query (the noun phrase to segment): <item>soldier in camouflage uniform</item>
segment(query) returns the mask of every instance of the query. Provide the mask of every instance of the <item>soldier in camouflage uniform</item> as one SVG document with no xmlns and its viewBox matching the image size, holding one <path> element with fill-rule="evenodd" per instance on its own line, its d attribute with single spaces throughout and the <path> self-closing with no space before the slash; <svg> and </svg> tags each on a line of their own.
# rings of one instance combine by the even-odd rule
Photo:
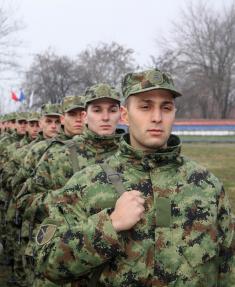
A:
<svg viewBox="0 0 235 287">
<path fill-rule="evenodd" d="M 61 123 L 60 119 L 61 115 L 61 105 L 57 104 L 44 104 L 41 109 L 41 117 L 39 123 L 40 127 L 42 131 L 42 135 L 41 133 L 38 141 L 37 139 L 30 148 L 27 153 L 25 157 L 21 167 L 12 182 L 12 186 L 16 195 L 21 188 L 23 183 L 27 180 L 27 178 L 31 176 L 35 169 L 37 164 L 47 148 L 50 144 L 53 139 L 61 132 Z"/>
<path fill-rule="evenodd" d="M 40 122 L 43 130 L 43 135 L 46 140 L 34 145 L 29 151 L 25 159 L 22 167 L 13 180 L 12 185 L 14 189 L 14 195 L 16 196 L 20 190 L 19 187 L 22 187 L 22 182 L 33 174 L 38 161 L 50 144 L 52 138 L 55 139 L 55 134 L 53 128 L 50 124 L 56 123 L 57 128 L 56 130 L 57 134 L 59 125 L 58 125 L 60 113 L 60 107 L 57 105 L 45 105 L 42 109 L 42 118 Z M 82 101 L 82 97 L 74 96 L 66 97 L 63 104 L 64 109 L 64 113 L 61 117 L 62 124 L 64 125 L 64 130 L 59 132 L 61 133 L 56 136 L 56 140 L 67 140 L 71 138 L 74 134 L 78 134 L 82 132 L 83 124 L 81 114 L 84 109 L 84 105 Z M 19 255 L 22 259 L 25 249 L 26 235 L 28 232 L 28 226 L 26 223 L 26 229 L 24 224 L 20 230 L 18 227 L 18 232 L 21 236 L 21 242 L 19 251 Z M 21 278 L 25 283 L 27 287 L 30 283 L 27 277 L 25 280 L 25 273 L 20 272 Z M 21 215 L 18 209 L 17 212 L 18 216 L 21 220 Z M 20 264 L 18 264 L 18 270 L 19 268 Z M 20 284 L 24 287 L 23 283 Z M 21 261 L 19 257 L 19 263 Z M 48 127 L 50 128 L 48 131 Z"/>
<path fill-rule="evenodd" d="M 58 140 L 53 141 L 37 167 L 35 177 L 30 182 L 30 190 L 37 192 L 45 192 L 49 189 L 57 189 L 63 186 L 69 178 L 73 175 L 75 171 L 82 169 L 88 165 L 96 162 L 100 162 L 105 158 L 112 154 L 117 150 L 120 137 L 123 132 L 122 130 L 115 130 L 120 117 L 120 101 L 119 94 L 112 88 L 105 84 L 97 84 L 87 89 L 85 94 L 86 108 L 86 116 L 87 126 L 82 135 L 74 137 L 72 141 L 65 142 L 57 141 Z"/>
<path fill-rule="evenodd" d="M 26 117 L 26 113 L 19 113 L 15 115 L 15 117 L 10 119 L 13 126 L 11 126 L 12 129 L 15 128 L 15 132 L 9 134 L 2 138 L 0 142 L 0 175 L 1 173 L 0 182 L 0 192 L 1 214 L 2 212 L 1 221 L 1 229 L 0 227 L 1 239 L 3 241 L 5 241 L 4 231 L 5 227 L 4 228 L 5 222 L 5 215 L 9 202 L 9 196 L 5 189 L 5 184 L 4 179 L 3 170 L 5 163 L 9 160 L 11 155 L 18 145 L 20 140 L 25 136 L 27 123 Z M 16 119 L 16 123 L 14 122 Z"/>
<path fill-rule="evenodd" d="M 82 96 L 68 96 L 63 99 L 62 107 L 63 113 L 61 117 L 61 122 L 63 126 L 64 133 L 66 137 L 64 140 L 68 140 L 72 138 L 76 135 L 80 135 L 83 131 L 84 125 L 84 97 Z M 63 140 L 63 138 L 60 139 Z"/>
<path fill-rule="evenodd" d="M 87 89 L 85 95 L 86 109 L 87 127 L 82 135 L 74 137 L 72 141 L 64 142 L 58 141 L 54 141 L 48 149 L 40 161 L 34 178 L 28 180 L 28 184 L 29 190 L 33 193 L 29 200 L 29 204 L 27 205 L 25 218 L 31 219 L 31 225 L 35 225 L 34 218 L 35 210 L 38 205 L 39 199 L 43 194 L 43 199 L 49 193 L 51 189 L 56 189 L 65 185 L 67 181 L 76 171 L 81 169 L 94 162 L 100 162 L 105 158 L 112 154 L 117 150 L 120 137 L 122 130 L 115 130 L 120 118 L 120 95 L 112 88 L 105 84 L 98 84 Z M 32 198 L 35 198 L 35 193 L 42 193 L 35 199 L 32 205 Z M 28 256 L 30 252 L 31 241 L 27 247 Z M 47 286 L 45 282 L 43 286 Z M 41 283 L 37 283 L 39 287 Z"/>
<path fill-rule="evenodd" d="M 10 194 L 8 189 L 6 185 L 7 181 L 6 174 L 4 168 L 8 161 L 11 160 L 12 155 L 17 148 L 20 147 L 20 143 L 25 136 L 26 132 L 27 122 L 27 114 L 22 112 L 20 113 L 15 113 L 14 118 L 11 118 L 10 125 L 9 127 L 13 130 L 13 129 L 16 131 L 8 133 L 1 141 L 1 149 L 1 176 L 0 183 L 1 189 L 0 194 L 1 202 L 4 204 L 1 204 L 2 213 L 1 220 L 1 239 L 3 243 L 4 247 L 4 264 L 10 265 L 13 269 L 13 252 L 12 245 L 8 240 L 6 236 L 6 232 L 9 227 L 6 219 L 6 215 L 10 200 Z"/>
<path fill-rule="evenodd" d="M 22 152 L 23 150 L 26 152 L 28 151 L 28 147 L 23 149 L 23 147 L 27 145 L 34 140 L 39 132 L 39 119 L 38 114 L 33 113 L 26 115 L 26 113 L 17 115 L 17 121 L 20 130 L 24 131 L 25 126 L 25 122 L 27 122 L 26 134 L 21 141 L 11 144 L 7 149 L 7 160 L 3 168 L 1 182 L 5 194 L 9 201 L 9 206 L 5 212 L 6 220 L 6 243 L 4 251 L 7 255 L 7 258 L 12 260 L 11 261 L 15 272 L 16 262 L 16 252 L 19 245 L 19 238 L 18 233 L 15 233 L 16 229 L 15 224 L 15 202 L 11 186 L 11 179 L 15 176 L 17 172 L 24 155 L 27 154 Z M 12 275 L 11 281 L 13 281 L 13 277 Z M 14 285 L 15 281 L 11 283 Z"/>
<path fill-rule="evenodd" d="M 52 193 L 50 203 L 48 203 L 49 217 L 44 220 L 36 236 L 37 269 L 52 281 L 74 282 L 72 286 L 92 286 L 85 282 L 84 276 L 89 276 L 99 282 L 94 286 L 167 287 L 228 287 L 235 286 L 234 257 L 232 250 L 232 241 L 234 232 L 228 199 L 222 185 L 216 177 L 197 163 L 186 158 L 180 154 L 181 144 L 179 138 L 171 133 L 172 127 L 175 117 L 175 100 L 180 94 L 176 89 L 170 75 L 155 69 L 136 73 L 127 74 L 124 78 L 122 85 L 123 94 L 126 100 L 122 115 L 129 128 L 130 134 L 124 136 L 120 144 L 120 150 L 101 165 L 97 164 L 84 169 L 73 176 L 63 188 Z"/>
<path fill-rule="evenodd" d="M 27 129 L 26 134 L 22 139 L 20 142 L 18 142 L 11 144 L 7 150 L 8 154 L 7 162 L 4 164 L 3 171 L 2 182 L 3 180 L 4 185 L 10 187 L 11 183 L 12 177 L 16 175 L 17 172 L 21 162 L 24 157 L 29 149 L 29 147 L 34 144 L 28 145 L 38 137 L 39 140 L 41 138 L 38 135 L 40 131 L 39 122 L 39 114 L 34 112 L 33 113 L 29 113 L 27 119 Z M 5 182 L 8 181 L 10 182 Z"/>
<path fill-rule="evenodd" d="M 16 140 L 12 143 L 6 146 L 4 150 L 1 155 L 2 156 L 2 160 L 1 161 L 3 165 L 11 158 L 13 154 L 17 149 L 30 142 L 31 140 L 28 135 L 27 131 L 28 121 L 28 113 L 24 112 L 20 112 L 22 113 L 17 113 L 16 118 L 16 122 L 15 126 L 16 134 L 17 135 Z"/>
<path fill-rule="evenodd" d="M 11 113 L 8 117 L 7 130 L 3 137 L 1 138 L 0 143 L 0 172 L 1 172 L 3 165 L 5 161 L 5 156 L 6 150 L 9 146 L 11 144 L 20 141 L 23 137 L 25 133 L 24 131 L 24 134 L 18 134 L 16 130 L 16 123 L 17 113 Z M 18 126 L 19 128 L 19 125 Z"/>
<path fill-rule="evenodd" d="M 25 280 L 25 276 L 22 272 L 22 257 L 20 253 L 21 241 L 21 221 L 20 217 L 16 216 L 16 207 L 15 196 L 19 191 L 22 186 L 24 180 L 30 175 L 31 169 L 33 169 L 33 164 L 36 165 L 37 161 L 37 156 L 39 160 L 48 145 L 51 138 L 56 136 L 60 131 L 60 123 L 61 109 L 60 105 L 56 104 L 47 104 L 42 106 L 40 118 L 40 127 L 42 130 L 42 134 L 39 134 L 37 138 L 28 145 L 17 150 L 17 154 L 14 155 L 14 160 L 10 161 L 13 166 L 12 171 L 17 171 L 15 170 L 21 166 L 16 175 L 15 173 L 13 178 L 12 176 L 12 172 L 9 173 L 9 187 L 13 194 L 11 204 L 11 208 L 8 208 L 7 213 L 7 218 L 8 224 L 12 228 L 8 228 L 9 240 L 9 246 L 15 249 L 14 262 L 14 276 L 15 280 L 12 280 L 12 285 L 17 284 L 20 286 L 28 286 L 28 284 Z"/>
<path fill-rule="evenodd" d="M 15 233 L 17 237 L 17 241 L 21 244 L 18 244 L 15 259 L 17 262 L 15 269 L 15 273 L 18 284 L 22 286 L 29 286 L 30 284 L 27 280 L 24 270 L 22 266 L 22 256 L 24 252 L 25 233 L 27 233 L 24 226 L 22 226 L 22 220 L 21 215 L 18 211 L 17 207 L 16 198 L 19 192 L 22 188 L 24 183 L 28 177 L 32 176 L 38 162 L 52 140 L 61 133 L 61 122 L 60 118 L 62 114 L 61 111 L 61 104 L 44 104 L 41 108 L 41 113 L 39 121 L 39 125 L 42 131 L 38 137 L 27 147 L 26 146 L 27 150 L 24 149 L 18 153 L 20 154 L 24 153 L 23 161 L 20 162 L 20 167 L 17 173 L 14 178 L 12 178 L 11 184 L 14 195 L 14 204 L 15 206 L 14 213 L 11 213 L 11 221 L 15 226 Z M 63 132 L 62 134 L 63 138 L 64 138 Z"/>
<path fill-rule="evenodd" d="M 17 113 L 13 112 L 13 113 L 6 114 L 4 117 L 4 132 L 1 136 L 1 141 L 5 136 L 9 136 L 9 134 L 11 134 L 15 132 L 15 127 L 16 117 Z"/>
</svg>

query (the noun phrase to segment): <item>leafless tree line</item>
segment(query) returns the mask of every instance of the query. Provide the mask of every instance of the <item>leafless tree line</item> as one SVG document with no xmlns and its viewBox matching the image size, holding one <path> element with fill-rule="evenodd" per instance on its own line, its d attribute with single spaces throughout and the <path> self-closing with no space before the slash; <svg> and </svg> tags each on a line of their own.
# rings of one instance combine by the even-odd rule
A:
<svg viewBox="0 0 235 287">
<path fill-rule="evenodd" d="M 42 54 L 37 54 L 28 72 L 26 72 L 25 79 L 23 86 L 27 94 L 31 94 L 33 90 L 35 97 L 33 105 L 35 107 L 39 107 L 42 103 L 50 101 L 51 103 L 60 102 L 66 95 L 78 95 L 83 94 L 86 88 L 97 83 L 107 83 L 116 87 L 119 83 L 123 74 L 136 69 L 135 62 L 133 56 L 134 51 L 130 49 L 127 49 L 115 42 L 110 43 L 112 44 L 101 43 L 95 47 L 89 47 L 83 51 L 74 60 L 66 56 L 57 56 L 54 52 L 49 50 Z M 30 100 L 28 97 L 28 104 Z"/>
<path fill-rule="evenodd" d="M 172 74 L 178 87 L 184 95 L 178 102 L 178 117 L 187 118 L 224 118 L 235 117 L 235 3 L 219 11 L 214 9 L 205 0 L 194 5 L 189 2 L 187 7 L 182 11 L 182 15 L 172 26 L 172 34 L 157 39 L 157 44 L 161 51 L 157 56 L 151 56 L 151 67 L 155 66 Z M 99 43 L 96 47 L 89 46 L 73 58 L 66 56 L 60 56 L 50 49 L 35 56 L 30 68 L 26 71 L 22 86 L 27 96 L 34 93 L 33 102 L 31 97 L 26 97 L 26 103 L 23 107 L 38 107 L 45 102 L 59 102 L 63 97 L 73 94 L 82 94 L 87 87 L 100 82 L 105 82 L 117 87 L 125 73 L 133 71 L 139 68 L 134 58 L 134 50 L 125 47 L 115 42 L 109 43 Z M 8 67 L 14 65 L 12 58 L 7 56 L 6 47 L 11 47 L 7 37 L 19 29 L 13 22 L 10 26 L 6 15 L 0 7 L 0 72 L 8 63 Z"/>
<path fill-rule="evenodd" d="M 235 8 L 234 4 L 218 12 L 214 10 L 206 4 L 201 2 L 196 6 L 189 4 L 182 14 L 181 20 L 174 24 L 174 28 L 172 36 L 167 39 L 161 39 L 160 43 L 162 47 L 163 52 L 161 56 L 153 59 L 154 64 L 172 72 L 178 85 L 181 89 L 185 97 L 180 99 L 179 104 L 179 116 L 184 117 L 225 118 L 235 116 L 235 18 Z"/>
</svg>

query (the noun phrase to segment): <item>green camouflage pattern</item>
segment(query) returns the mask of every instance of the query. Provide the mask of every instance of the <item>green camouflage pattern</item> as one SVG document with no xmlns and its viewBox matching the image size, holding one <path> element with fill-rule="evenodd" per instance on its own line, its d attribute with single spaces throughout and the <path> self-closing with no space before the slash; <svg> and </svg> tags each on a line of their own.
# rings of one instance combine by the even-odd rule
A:
<svg viewBox="0 0 235 287">
<path fill-rule="evenodd" d="M 69 147 L 71 143 L 75 144 L 77 157 L 78 169 L 82 169 L 90 164 L 97 162 L 102 162 L 103 160 L 117 151 L 120 138 L 123 132 L 122 130 L 117 130 L 117 135 L 105 136 L 100 136 L 86 129 L 84 134 L 75 137 L 69 141 L 53 140 L 37 166 L 34 177 L 29 177 L 25 184 L 25 196 L 22 195 L 17 202 L 17 206 L 22 214 L 23 222 L 21 233 L 27 242 L 27 238 L 34 237 L 36 233 L 29 234 L 29 225 L 32 230 L 42 219 L 42 216 L 45 217 L 44 211 L 41 207 L 43 201 L 47 202 L 47 196 L 49 196 L 51 190 L 57 189 L 65 185 L 75 172 L 73 168 L 73 163 L 71 160 L 70 151 Z M 50 286 L 39 274 L 35 280 L 35 286 L 41 285 L 46 286 Z M 28 256 L 33 256 L 32 247 L 32 241 L 29 242 L 25 252 Z"/>
<path fill-rule="evenodd" d="M 10 277 L 14 278 L 14 284 L 19 284 L 16 286 L 26 287 L 30 285 L 30 284 L 27 280 L 24 268 L 22 262 L 22 256 L 20 247 L 21 243 L 20 233 L 20 218 L 16 218 L 16 205 L 15 196 L 16 190 L 11 186 L 12 179 L 15 179 L 17 172 L 21 165 L 23 160 L 31 146 L 42 139 L 42 136 L 38 136 L 32 143 L 32 141 L 26 145 L 22 146 L 23 139 L 27 142 L 24 136 L 21 142 L 17 142 L 11 145 L 11 155 L 7 162 L 5 163 L 2 175 L 2 183 L 4 187 L 4 192 L 9 202 L 7 210 L 5 210 L 6 226 L 8 227 L 4 231 L 5 244 L 5 248 L 4 250 L 6 254 L 5 257 L 11 260 L 12 264 L 12 275 L 9 271 L 8 277 L 8 281 Z"/>
<path fill-rule="evenodd" d="M 18 203 L 20 209 L 25 210 L 24 217 L 25 220 L 35 220 L 34 216 L 40 214 L 40 218 L 36 217 L 36 221 L 45 216 L 40 208 L 43 201 L 47 202 L 47 195 L 49 195 L 51 191 L 63 187 L 66 183 L 73 175 L 75 173 L 71 159 L 69 146 L 65 142 L 57 141 L 53 141 L 43 156 L 38 164 L 34 177 L 29 178 L 26 183 L 25 195 Z M 106 158 L 117 152 L 122 130 L 115 135 L 107 136 L 99 136 L 87 129 L 84 134 L 73 138 L 75 144 L 77 156 L 78 170 L 82 169 L 93 163 L 101 162 Z"/>
<path fill-rule="evenodd" d="M 120 95 L 114 88 L 107 84 L 99 83 L 100 84 L 96 84 L 86 89 L 85 94 L 85 106 L 89 105 L 87 104 L 95 100 L 100 99 L 106 98 L 115 100 L 116 101 L 120 102 Z"/>
<path fill-rule="evenodd" d="M 58 116 L 62 115 L 62 108 L 60 104 L 51 104 L 50 103 L 42 105 L 41 110 L 41 116 Z"/>
<path fill-rule="evenodd" d="M 57 189 L 63 186 L 74 173 L 73 166 L 70 155 L 70 150 L 68 144 L 72 142 L 63 142 L 54 140 L 38 164 L 34 178 L 32 180 L 32 184 L 30 188 L 34 193 L 38 191 L 41 192 L 45 192 L 50 189 Z M 97 162 L 102 162 L 106 158 L 116 152 L 118 148 L 119 141 L 122 134 L 122 130 L 114 135 L 106 136 L 99 136 L 86 128 L 83 134 L 73 137 L 72 141 L 76 147 L 77 161 L 80 169 Z"/>
<path fill-rule="evenodd" d="M 125 99 L 127 99 L 130 95 L 148 91 L 152 90 L 161 89 L 169 91 L 176 97 L 181 96 L 181 92 L 177 91 L 172 78 L 170 74 L 162 72 L 156 68 L 155 69 L 147 70 L 142 72 L 136 73 L 130 73 L 126 74 L 122 81 L 122 92 Z"/>
<path fill-rule="evenodd" d="M 62 109 L 63 109 L 63 113 L 65 113 L 75 109 L 84 109 L 84 102 L 85 98 L 82 96 L 68 96 L 63 98 Z"/>
<path fill-rule="evenodd" d="M 2 156 L 9 145 L 15 142 L 21 141 L 20 140 L 24 137 L 21 135 L 19 135 L 15 132 L 11 133 L 7 133 L 0 141 L 0 157 L 2 157 Z M 2 164 L 1 165 L 2 167 Z"/>
<path fill-rule="evenodd" d="M 30 112 L 28 115 L 27 121 L 29 122 L 34 121 L 39 121 L 41 116 L 40 113 L 34 112 Z"/>
<path fill-rule="evenodd" d="M 50 143 L 51 139 L 44 140 L 41 134 L 31 144 L 27 146 L 27 150 L 20 150 L 19 156 L 24 154 L 23 161 L 18 162 L 19 167 L 20 167 L 18 171 L 11 181 L 12 188 L 13 192 L 13 196 L 9 207 L 7 211 L 7 221 L 9 226 L 11 227 L 8 235 L 12 238 L 8 240 L 14 248 L 14 258 L 15 262 L 14 267 L 14 273 L 18 283 L 23 286 L 28 286 L 32 285 L 32 281 L 34 277 L 32 270 L 28 270 L 28 265 L 26 264 L 24 255 L 25 253 L 26 243 L 24 233 L 25 235 L 25 227 L 22 223 L 22 215 L 19 211 L 17 207 L 17 198 L 19 193 L 23 188 L 24 184 L 28 177 L 32 176 L 37 163 L 43 154 Z M 16 158 L 15 166 L 17 166 L 17 161 L 21 158 Z M 18 222 L 16 225 L 16 221 Z M 11 242 L 14 241 L 15 243 Z"/>
<path fill-rule="evenodd" d="M 18 114 L 17 112 L 16 119 L 18 121 L 23 120 L 27 121 L 28 119 L 29 113 L 27 112 L 19 112 Z"/>
<path fill-rule="evenodd" d="M 12 181 L 12 185 L 17 194 L 21 188 L 23 183 L 29 178 L 33 175 L 37 165 L 40 159 L 50 144 L 52 140 L 52 139 L 44 139 L 32 145 L 28 151 L 24 159 L 23 163 L 21 167 L 18 171 L 15 177 Z"/>
<path fill-rule="evenodd" d="M 4 252 L 3 257 L 0 263 L 4 265 L 4 261 L 10 263 L 10 266 L 4 266 L 5 270 L 9 270 L 4 277 L 9 280 L 16 279 L 15 273 L 16 259 L 14 251 L 15 247 L 18 243 L 18 239 L 14 233 L 14 226 L 9 220 L 9 212 L 13 211 L 15 214 L 15 207 L 12 203 L 12 197 L 11 178 L 15 176 L 17 170 L 13 170 L 14 164 L 14 157 L 15 155 L 21 147 L 29 142 L 29 138 L 25 135 L 26 136 L 21 136 L 16 134 L 12 134 L 10 138 L 14 137 L 15 140 L 18 140 L 7 146 L 1 155 L 2 162 L 1 181 L 1 199 L 4 203 L 4 208 L 1 207 L 1 226 L 0 231 L 1 235 L 1 239 L 4 243 Z M 4 280 L 0 280 L 1 284 Z M 15 282 L 11 284 L 16 284 Z M 21 285 L 22 287 L 25 285 Z"/>
<path fill-rule="evenodd" d="M 16 120 L 17 114 L 16 112 L 14 112 L 4 115 L 6 116 L 5 120 L 7 121 Z"/>
<path fill-rule="evenodd" d="M 134 189 L 140 191 L 145 200 L 145 210 L 144 217 L 130 230 L 117 233 L 114 229 L 109 216 L 112 211 L 119 196 L 114 187 L 108 180 L 101 166 L 97 164 L 86 168 L 74 175 L 63 188 L 52 193 L 50 203 L 48 203 L 49 217 L 44 220 L 36 236 L 35 250 L 37 259 L 37 270 L 54 282 L 70 282 L 75 281 L 80 282 L 85 275 L 91 272 L 97 272 L 96 267 L 103 265 L 103 271 L 100 277 L 98 286 L 129 287 L 138 286 L 145 287 L 149 286 L 166 287 L 228 287 L 235 286 L 234 257 L 231 246 L 234 232 L 228 199 L 224 190 L 218 179 L 207 170 L 196 163 L 184 157 L 180 153 L 181 144 L 178 137 L 171 135 L 166 149 L 160 149 L 153 153 L 147 154 L 130 146 L 127 134 L 120 145 L 119 151 L 107 160 L 108 165 L 114 169 L 120 176 L 127 192 Z"/>
</svg>

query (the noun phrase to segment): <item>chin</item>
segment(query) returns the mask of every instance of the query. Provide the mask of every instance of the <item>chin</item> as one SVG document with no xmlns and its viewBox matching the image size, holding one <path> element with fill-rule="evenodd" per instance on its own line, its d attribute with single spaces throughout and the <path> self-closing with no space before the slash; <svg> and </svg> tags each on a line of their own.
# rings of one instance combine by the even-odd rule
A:
<svg viewBox="0 0 235 287">
<path fill-rule="evenodd" d="M 150 143 L 151 142 L 147 143 L 146 142 L 145 146 L 151 149 L 158 149 L 163 147 L 167 144 L 164 142 L 154 142 Z"/>
<path fill-rule="evenodd" d="M 104 131 L 100 131 L 100 135 L 111 135 L 113 132 L 110 130 L 102 130 Z"/>
</svg>

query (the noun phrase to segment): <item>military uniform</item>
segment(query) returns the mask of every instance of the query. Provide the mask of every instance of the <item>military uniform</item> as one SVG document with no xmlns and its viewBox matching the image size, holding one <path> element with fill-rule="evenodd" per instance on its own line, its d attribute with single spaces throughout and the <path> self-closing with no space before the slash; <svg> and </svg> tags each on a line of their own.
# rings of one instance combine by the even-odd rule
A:
<svg viewBox="0 0 235 287">
<path fill-rule="evenodd" d="M 11 253 L 14 254 L 14 273 L 15 283 L 13 284 L 18 284 L 20 286 L 28 286 L 29 284 L 26 280 L 25 274 L 22 268 L 22 256 L 20 248 L 22 243 L 21 218 L 18 213 L 16 209 L 16 204 L 15 197 L 21 188 L 26 177 L 31 175 L 30 173 L 33 167 L 32 162 L 36 163 L 35 157 L 29 164 L 29 166 L 24 166 L 23 163 L 24 159 L 28 164 L 29 158 L 27 156 L 28 152 L 32 149 L 35 153 L 40 158 L 46 147 L 47 147 L 48 143 L 44 144 L 39 143 L 44 139 L 41 133 L 37 138 L 33 141 L 27 145 L 22 146 L 26 141 L 23 142 L 24 137 L 21 142 L 13 143 L 8 149 L 8 155 L 12 156 L 10 161 L 5 164 L 3 172 L 3 178 L 6 189 L 10 195 L 10 204 L 6 212 L 7 234 L 7 249 L 11 249 Z M 60 116 L 59 105 L 49 105 L 43 105 L 41 114 L 33 113 L 30 114 L 28 120 L 31 121 L 38 121 L 40 116 L 49 115 L 53 115 Z M 33 147 L 38 144 L 37 148 Z M 19 120 L 19 115 L 17 119 Z"/>
<path fill-rule="evenodd" d="M 142 193 L 146 201 L 144 218 L 129 231 L 117 233 L 112 226 L 109 215 L 115 205 L 118 195 L 114 187 L 108 180 L 102 168 L 98 165 L 92 166 L 74 175 L 62 190 L 55 192 L 54 204 L 50 204 L 50 217 L 44 221 L 37 237 L 38 247 L 38 269 L 43 272 L 50 280 L 79 280 L 79 276 L 102 264 L 106 263 L 100 279 L 101 286 L 203 286 L 212 287 L 221 282 L 221 286 L 235 286 L 225 282 L 231 270 L 230 262 L 232 255 L 230 247 L 233 235 L 232 225 L 228 200 L 221 185 L 217 179 L 205 169 L 193 162 L 180 156 L 180 147 L 179 140 L 176 136 L 172 136 L 167 149 L 148 155 L 133 149 L 128 143 L 128 137 L 123 140 L 119 152 L 108 160 L 107 164 L 120 175 L 126 191 L 136 189 Z M 46 242 L 42 235 L 42 229 L 48 227 L 52 224 L 51 233 L 56 232 Z M 219 275 L 218 279 L 215 273 Z"/>
<path fill-rule="evenodd" d="M 115 153 L 118 148 L 120 138 L 123 133 L 123 130 L 117 130 L 115 135 L 110 135 L 100 136 L 86 128 L 83 134 L 75 136 L 71 141 L 62 141 L 54 140 L 49 147 L 37 166 L 36 172 L 34 177 L 27 180 L 26 196 L 19 200 L 20 204 L 21 210 L 25 210 L 24 219 L 30 219 L 33 226 L 37 223 L 41 221 L 42 216 L 45 216 L 42 212 L 39 219 L 38 214 L 40 207 L 40 203 L 48 200 L 44 197 L 53 190 L 63 187 L 76 171 L 80 170 L 89 165 L 96 162 L 101 162 L 109 156 Z M 100 84 L 89 89 L 86 94 L 86 102 L 88 102 L 102 98 L 108 98 L 119 102 L 119 94 L 107 85 Z M 27 249 L 27 254 L 29 255 L 32 242 L 29 242 Z"/>
<path fill-rule="evenodd" d="M 221 286 L 226 287 L 235 286 L 234 257 L 232 246 L 234 231 L 229 202 L 222 185 L 216 177 L 200 165 L 186 158 L 180 154 L 181 144 L 177 136 L 171 135 L 168 140 L 167 147 L 159 148 L 152 152 L 139 150 L 130 145 L 129 135 L 125 135 L 121 142 L 119 151 L 101 165 L 97 164 L 86 168 L 74 175 L 62 189 L 52 192 L 50 201 L 47 205 L 49 216 L 43 222 L 37 234 L 36 239 L 35 251 L 37 255 L 37 269 L 52 281 L 76 282 L 77 286 L 89 286 L 84 277 L 99 273 L 97 286 L 164 287 L 210 287 Z M 128 230 L 117 232 L 114 228 L 110 218 L 118 198 L 120 189 L 127 191 L 138 190 L 145 200 L 145 209 L 142 219 Z M 174 88 L 173 83 L 169 76 L 156 70 L 143 73 L 131 74 L 126 77 L 123 86 L 124 96 L 128 96 L 139 92 L 154 89 L 161 89 L 171 91 L 174 96 L 180 95 Z"/>
</svg>

